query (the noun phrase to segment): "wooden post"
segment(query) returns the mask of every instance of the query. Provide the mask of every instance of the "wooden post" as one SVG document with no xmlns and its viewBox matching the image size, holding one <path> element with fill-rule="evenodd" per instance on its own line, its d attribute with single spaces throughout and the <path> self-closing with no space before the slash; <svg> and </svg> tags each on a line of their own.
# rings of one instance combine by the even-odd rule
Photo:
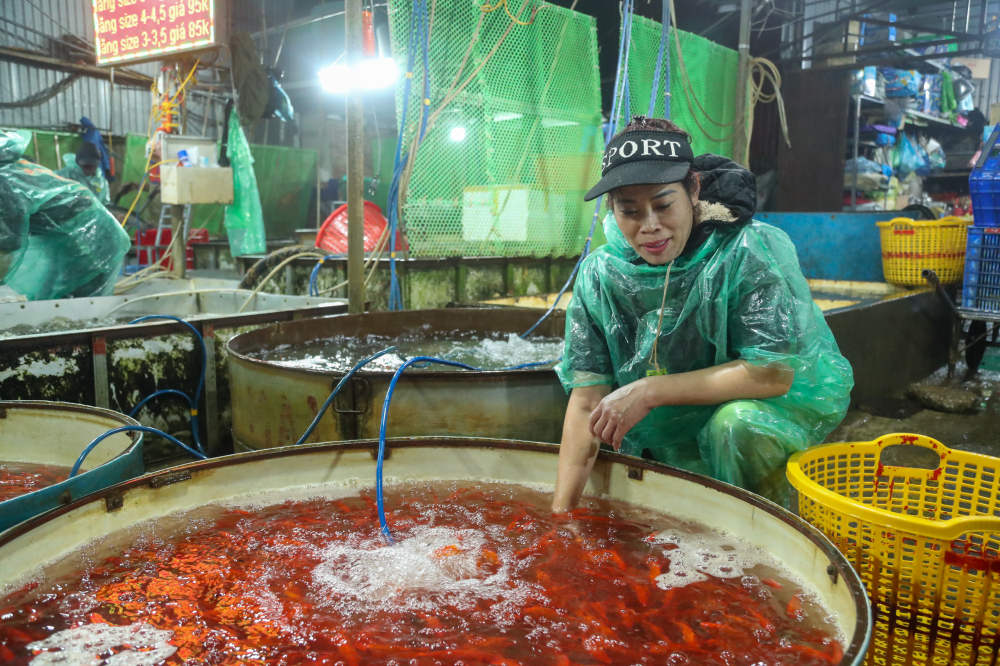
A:
<svg viewBox="0 0 1000 666">
<path fill-rule="evenodd" d="M 353 314 L 363 313 L 365 300 L 364 273 L 363 181 L 364 167 L 363 142 L 363 108 L 362 89 L 352 80 L 347 99 L 347 171 L 348 241 L 348 313 Z M 351 72 L 355 72 L 362 59 L 362 21 L 361 0 L 345 0 L 345 20 L 347 64 Z"/>
<path fill-rule="evenodd" d="M 186 274 L 186 242 L 184 224 L 184 214 L 185 206 L 174 204 L 171 207 L 171 222 L 173 246 L 171 253 L 171 259 L 173 263 L 173 274 L 178 278 L 184 278 Z"/>
</svg>

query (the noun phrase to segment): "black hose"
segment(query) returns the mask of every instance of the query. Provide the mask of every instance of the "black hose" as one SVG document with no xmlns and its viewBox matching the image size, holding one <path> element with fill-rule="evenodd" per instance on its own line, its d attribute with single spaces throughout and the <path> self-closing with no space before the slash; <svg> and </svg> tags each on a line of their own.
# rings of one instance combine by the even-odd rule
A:
<svg viewBox="0 0 1000 666">
<path fill-rule="evenodd" d="M 299 253 L 312 251 L 315 252 L 317 248 L 303 245 L 294 245 L 277 250 L 267 255 L 258 261 L 247 271 L 239 285 L 239 289 L 254 289 L 257 285 L 258 281 L 264 278 L 269 273 L 279 264 L 287 258 Z"/>
<path fill-rule="evenodd" d="M 921 270 L 921 277 L 929 283 L 937 292 L 940 296 L 948 305 L 953 314 L 957 317 L 963 318 L 957 307 L 945 290 L 938 277 L 935 271 L 928 269 Z"/>
</svg>

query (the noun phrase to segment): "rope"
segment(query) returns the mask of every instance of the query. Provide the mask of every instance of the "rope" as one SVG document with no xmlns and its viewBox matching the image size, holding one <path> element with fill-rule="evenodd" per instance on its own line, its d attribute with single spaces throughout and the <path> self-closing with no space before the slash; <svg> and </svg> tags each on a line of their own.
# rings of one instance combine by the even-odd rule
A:
<svg viewBox="0 0 1000 666">
<path fill-rule="evenodd" d="M 283 261 L 269 273 L 251 293 L 244 302 L 237 312 L 237 314 L 242 313 L 250 302 L 263 288 L 274 275 L 292 261 L 298 258 L 303 257 L 310 256 L 322 258 L 324 255 L 318 252 L 304 252 L 290 256 Z"/>
<path fill-rule="evenodd" d="M 782 135 L 787 146 L 791 147 L 787 126 L 786 113 L 783 99 L 780 88 L 781 84 L 781 75 L 774 63 L 763 57 L 751 58 L 749 80 L 751 87 L 751 96 L 746 124 L 746 146 L 743 165 L 749 164 L 750 142 L 754 120 L 754 111 L 757 103 L 766 104 L 777 101 Z M 773 91 L 772 93 L 764 93 L 763 88 L 766 81 L 770 81 Z"/>
<path fill-rule="evenodd" d="M 507 0 L 500 0 L 496 4 L 491 6 L 488 2 L 480 7 L 484 14 L 489 14 L 490 12 L 494 12 L 502 7 L 510 18 L 510 20 L 519 25 L 530 25 L 535 22 L 535 18 L 538 14 L 538 11 L 548 6 L 549 5 L 543 5 L 531 13 L 531 21 L 522 21 L 512 14 L 509 7 L 507 5 Z M 524 7 L 522 7 L 520 11 L 524 11 Z"/>
<path fill-rule="evenodd" d="M 658 340 L 661 333 L 666 300 L 672 267 L 676 261 L 672 259 L 667 268 L 660 310 L 658 320 L 656 332 L 653 343 L 653 348 L 651 358 L 651 362 L 657 372 L 661 369 L 658 364 L 657 356 Z"/>
</svg>

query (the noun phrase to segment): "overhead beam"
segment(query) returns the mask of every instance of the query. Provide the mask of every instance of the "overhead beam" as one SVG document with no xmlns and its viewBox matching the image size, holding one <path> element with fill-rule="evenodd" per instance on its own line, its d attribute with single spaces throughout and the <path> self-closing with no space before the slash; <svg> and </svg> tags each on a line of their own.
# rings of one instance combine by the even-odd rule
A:
<svg viewBox="0 0 1000 666">
<path fill-rule="evenodd" d="M 93 78 L 110 81 L 111 77 L 111 70 L 93 65 L 66 62 L 34 51 L 9 47 L 0 47 L 0 59 L 21 64 L 70 73 L 74 73 Z M 114 84 L 135 87 L 149 88 L 153 81 L 152 78 L 127 69 L 116 68 L 114 76 Z"/>
</svg>

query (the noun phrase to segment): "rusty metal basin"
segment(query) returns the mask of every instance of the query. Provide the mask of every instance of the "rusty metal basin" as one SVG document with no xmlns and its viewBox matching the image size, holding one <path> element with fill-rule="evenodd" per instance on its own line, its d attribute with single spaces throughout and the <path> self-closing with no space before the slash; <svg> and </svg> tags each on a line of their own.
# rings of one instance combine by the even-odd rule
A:
<svg viewBox="0 0 1000 666">
<path fill-rule="evenodd" d="M 291 368 L 247 356 L 280 345 L 299 345 L 336 336 L 384 336 L 482 333 L 522 333 L 538 320 L 539 312 L 533 309 L 450 308 L 434 310 L 368 313 L 282 323 L 237 336 L 228 341 L 234 442 L 237 451 L 259 450 L 294 444 L 309 425 L 343 373 L 308 368 Z M 509 371 L 463 372 L 433 370 L 407 370 L 396 387 L 386 429 L 392 437 L 435 436 L 462 436 L 559 442 L 568 398 L 552 368 Z M 341 441 L 377 437 L 382 406 L 392 372 L 360 372 L 323 417 L 309 441 Z M 555 312 L 535 330 L 539 336 L 563 336 L 566 313 Z"/>
<path fill-rule="evenodd" d="M 30 578 L 45 581 L 38 568 L 55 564 L 82 547 L 144 522 L 218 502 L 267 503 L 339 491 L 346 484 L 374 482 L 376 441 L 294 447 L 222 457 L 178 467 L 108 488 L 0 534 L 0 595 Z M 838 666 L 860 666 L 871 638 L 872 616 L 861 578 L 834 545 L 817 530 L 782 508 L 740 489 L 709 478 L 653 462 L 601 450 L 584 492 L 662 510 L 680 519 L 702 523 L 764 549 L 777 558 L 794 577 L 805 582 L 834 619 L 842 632 L 844 653 Z M 511 481 L 534 487 L 551 487 L 558 469 L 558 447 L 541 443 L 455 438 L 389 440 L 385 473 L 388 481 L 474 480 Z"/>
</svg>

